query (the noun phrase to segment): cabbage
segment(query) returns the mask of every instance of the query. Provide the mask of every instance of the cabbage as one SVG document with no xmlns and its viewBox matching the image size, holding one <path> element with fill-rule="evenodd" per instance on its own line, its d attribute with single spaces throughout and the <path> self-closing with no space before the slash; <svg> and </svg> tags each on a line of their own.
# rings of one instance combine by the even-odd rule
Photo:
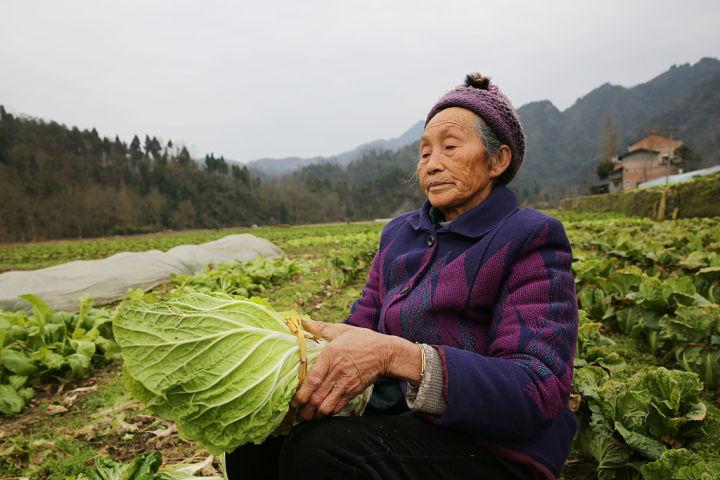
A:
<svg viewBox="0 0 720 480">
<path fill-rule="evenodd" d="M 598 480 L 640 479 L 640 468 L 645 462 L 659 460 L 668 449 L 667 445 L 683 445 L 705 434 L 702 429 L 708 408 L 701 400 L 702 384 L 695 373 L 653 367 L 639 372 L 623 381 L 610 378 L 604 370 L 596 366 L 585 366 L 576 370 L 575 390 L 582 393 L 585 409 L 581 414 L 589 418 L 576 437 L 576 445 L 585 456 L 592 456 L 598 461 Z"/>
<path fill-rule="evenodd" d="M 96 466 L 85 473 L 77 476 L 75 480 L 223 480 L 222 476 L 215 476 L 209 477 L 196 474 L 212 463 L 214 457 L 210 456 L 201 462 L 193 464 L 179 464 L 162 466 L 162 457 L 160 451 L 152 451 L 140 454 L 130 461 L 126 462 L 118 462 L 106 457 L 96 457 L 95 462 Z"/>
<path fill-rule="evenodd" d="M 279 427 L 288 412 L 290 401 L 298 386 L 301 363 L 299 338 L 288 326 L 286 319 L 261 299 L 240 299 L 221 294 L 192 293 L 182 297 L 150 304 L 140 299 L 125 302 L 113 327 L 115 338 L 120 347 L 125 364 L 125 383 L 128 390 L 157 414 L 175 422 L 180 435 L 197 442 L 213 454 L 230 451 L 247 442 L 260 443 Z M 312 365 L 327 342 L 306 337 L 305 343 L 308 366 Z"/>
<path fill-rule="evenodd" d="M 686 449 L 672 449 L 666 451 L 659 459 L 653 462 L 643 465 L 641 469 L 643 480 L 716 480 L 720 479 L 720 462 L 705 459 L 698 455 Z"/>
</svg>

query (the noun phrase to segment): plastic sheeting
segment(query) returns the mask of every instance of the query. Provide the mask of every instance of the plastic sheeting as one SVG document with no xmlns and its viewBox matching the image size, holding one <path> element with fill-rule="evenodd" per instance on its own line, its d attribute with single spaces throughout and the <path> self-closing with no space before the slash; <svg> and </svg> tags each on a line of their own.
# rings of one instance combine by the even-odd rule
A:
<svg viewBox="0 0 720 480">
<path fill-rule="evenodd" d="M 172 274 L 195 274 L 210 264 L 231 263 L 237 261 L 244 262 L 260 256 L 267 258 L 276 258 L 282 256 L 282 251 L 270 241 L 247 234 L 225 236 L 221 239 L 198 245 L 182 245 L 163 252 L 158 250 L 119 253 L 102 260 L 77 261 L 33 271 L 11 271 L 0 274 L 0 310 L 16 310 L 28 308 L 29 304 L 17 296 L 29 293 L 39 296 L 54 310 L 74 312 L 78 310 L 78 299 L 85 294 L 91 296 L 97 306 L 125 298 L 129 289 L 150 289 L 168 280 Z"/>
<path fill-rule="evenodd" d="M 665 176 L 637 184 L 639 188 L 644 188 L 669 184 L 675 184 L 692 180 L 694 177 L 701 176 L 705 176 L 720 172 L 720 165 L 716 165 L 716 166 L 669 176 Z"/>
</svg>

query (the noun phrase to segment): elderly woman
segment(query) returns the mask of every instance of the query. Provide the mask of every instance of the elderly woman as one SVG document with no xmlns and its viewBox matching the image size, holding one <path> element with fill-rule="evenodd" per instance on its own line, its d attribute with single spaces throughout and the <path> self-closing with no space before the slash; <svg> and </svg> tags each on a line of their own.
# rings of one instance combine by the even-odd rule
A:
<svg viewBox="0 0 720 480">
<path fill-rule="evenodd" d="M 305 421 L 288 437 L 235 453 L 230 460 L 245 472 L 237 478 L 332 479 L 421 479 L 425 478 L 556 479 L 571 448 L 577 420 L 567 407 L 577 331 L 577 307 L 572 274 L 570 245 L 560 221 L 535 210 L 520 208 L 514 193 L 505 186 L 514 178 L 523 160 L 525 139 L 517 114 L 506 97 L 485 77 L 469 74 L 464 85 L 447 93 L 429 112 L 419 148 L 418 177 L 427 199 L 419 210 L 400 215 L 385 226 L 362 296 L 353 306 L 345 324 L 309 324 L 331 340 L 292 401 Z M 377 387 L 368 409 L 385 415 L 328 418 L 374 382 Z"/>
</svg>

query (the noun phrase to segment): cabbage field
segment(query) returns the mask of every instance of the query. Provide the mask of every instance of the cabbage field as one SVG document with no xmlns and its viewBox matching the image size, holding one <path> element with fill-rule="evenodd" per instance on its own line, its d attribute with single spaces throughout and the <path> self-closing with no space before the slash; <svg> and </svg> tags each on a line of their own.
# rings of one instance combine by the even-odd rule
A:
<svg viewBox="0 0 720 480">
<path fill-rule="evenodd" d="M 720 218 L 693 219 L 664 222 L 599 215 L 561 215 L 573 245 L 578 299 L 582 309 L 571 406 L 582 423 L 563 479 L 713 479 L 720 473 Z M 0 313 L 0 478 L 111 478 L 123 470 L 129 479 L 221 477 L 219 460 L 198 446 L 177 436 L 177 425 L 152 414 L 124 390 L 119 350 L 110 327 L 117 317 L 116 306 L 92 307 L 88 299 L 80 299 L 80 313 L 52 312 L 39 298 L 28 298 L 34 307 L 31 313 Z M 269 239 L 283 249 L 287 257 L 277 260 L 258 259 L 244 264 L 216 265 L 195 276 L 178 276 L 151 292 L 129 292 L 130 302 L 149 302 L 174 296 L 220 292 L 234 296 L 263 296 L 277 310 L 293 310 L 327 322 L 345 319 L 352 301 L 358 297 L 379 238 L 381 224 L 346 224 L 182 232 L 132 237 L 0 246 L 0 270 L 36 268 L 78 259 L 101 258 L 118 252 L 168 248 L 185 243 L 200 243 L 232 233 L 248 232 Z"/>
</svg>

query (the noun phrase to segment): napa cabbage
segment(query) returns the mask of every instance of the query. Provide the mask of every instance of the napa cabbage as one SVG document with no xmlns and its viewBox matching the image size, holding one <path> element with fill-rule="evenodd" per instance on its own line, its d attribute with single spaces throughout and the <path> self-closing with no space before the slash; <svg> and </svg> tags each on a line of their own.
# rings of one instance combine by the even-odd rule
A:
<svg viewBox="0 0 720 480">
<path fill-rule="evenodd" d="M 656 461 L 643 465 L 641 469 L 643 480 L 716 480 L 720 479 L 720 462 L 705 459 L 699 455 L 685 449 L 671 449 L 664 452 L 662 456 Z"/>
<path fill-rule="evenodd" d="M 681 446 L 705 435 L 703 426 L 707 411 L 706 405 L 701 401 L 702 384 L 695 373 L 654 367 L 636 373 L 624 381 L 614 380 L 602 367 L 592 365 L 579 368 L 575 371 L 574 389 L 581 394 L 584 406 L 579 413 L 583 420 L 581 429 L 576 438 L 576 445 L 583 456 L 594 457 L 598 464 L 598 480 L 637 479 L 641 477 L 640 468 L 645 462 L 659 460 L 671 446 Z"/>
<path fill-rule="evenodd" d="M 157 414 L 175 422 L 180 435 L 197 442 L 214 454 L 230 451 L 244 443 L 260 443 L 280 426 L 289 410 L 290 401 L 298 386 L 301 369 L 300 339 L 289 327 L 285 316 L 277 312 L 263 299 L 234 298 L 223 294 L 192 293 L 182 297 L 151 303 L 138 299 L 125 302 L 113 327 L 115 338 L 120 347 L 125 366 L 124 376 L 127 390 Z M 304 333 L 308 367 L 312 366 L 326 342 Z"/>
</svg>

